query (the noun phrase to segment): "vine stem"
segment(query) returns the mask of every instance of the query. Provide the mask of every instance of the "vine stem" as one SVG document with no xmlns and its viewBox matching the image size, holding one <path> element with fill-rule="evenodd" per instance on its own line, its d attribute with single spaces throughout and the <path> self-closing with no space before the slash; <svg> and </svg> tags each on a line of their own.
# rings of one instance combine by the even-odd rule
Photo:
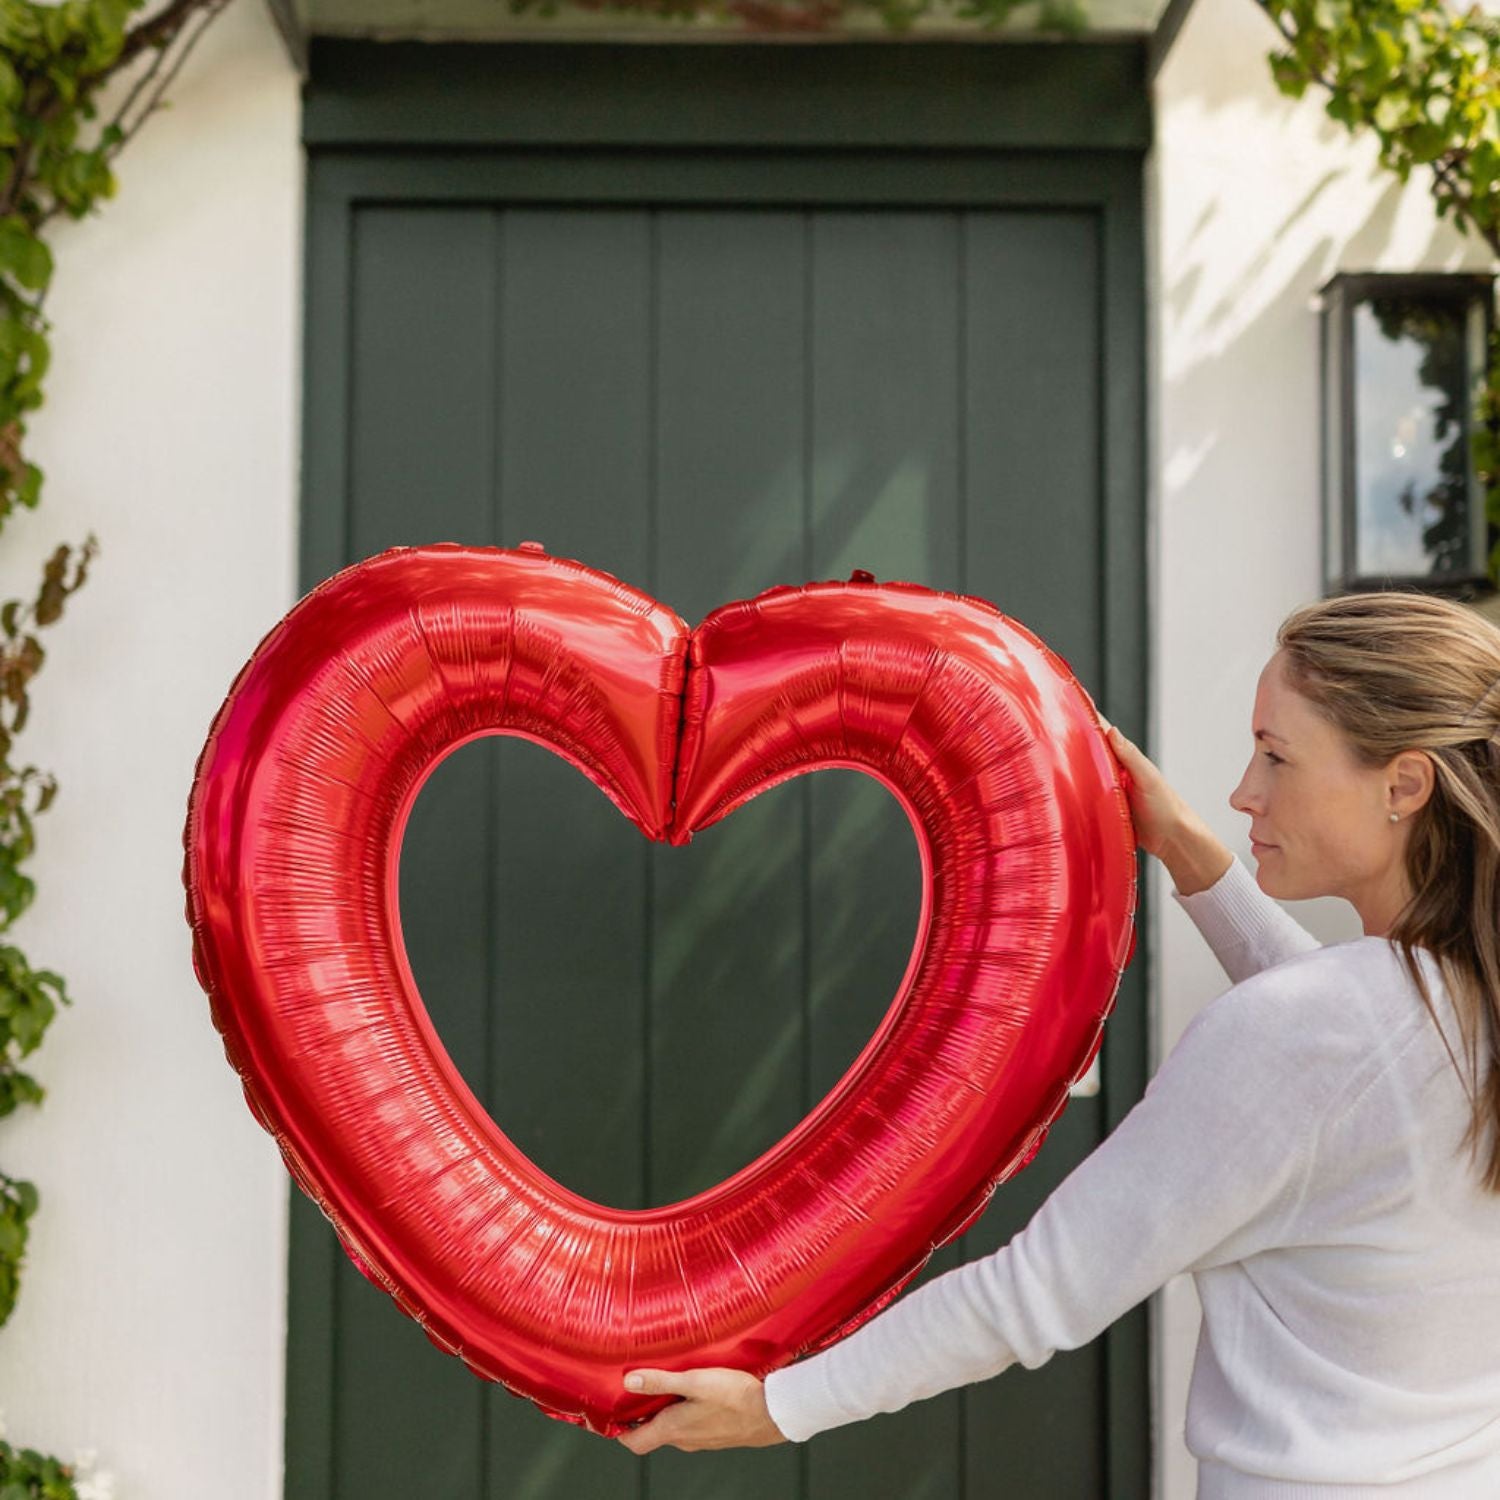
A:
<svg viewBox="0 0 1500 1500">
<path fill-rule="evenodd" d="M 171 0 L 159 13 L 142 21 L 128 31 L 123 39 L 121 51 L 108 67 L 77 75 L 78 85 L 98 84 L 131 62 L 147 47 L 168 45 L 195 10 L 202 6 L 203 0 Z"/>
</svg>

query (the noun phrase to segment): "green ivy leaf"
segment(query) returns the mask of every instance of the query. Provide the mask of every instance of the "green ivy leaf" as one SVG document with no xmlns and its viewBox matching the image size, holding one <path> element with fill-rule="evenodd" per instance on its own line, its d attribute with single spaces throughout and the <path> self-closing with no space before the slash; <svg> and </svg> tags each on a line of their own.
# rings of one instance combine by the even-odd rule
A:
<svg viewBox="0 0 1500 1500">
<path fill-rule="evenodd" d="M 42 19 L 43 35 L 50 51 L 56 52 L 62 50 L 72 27 L 72 19 L 65 5 L 43 10 Z"/>
<path fill-rule="evenodd" d="M 125 27 L 131 12 L 139 7 L 140 0 L 96 0 L 93 9 L 93 19 L 98 46 L 102 56 L 93 60 L 92 67 L 106 66 L 117 58 L 123 45 Z"/>
<path fill-rule="evenodd" d="M 27 360 L 27 371 L 15 384 L 15 391 L 22 396 L 40 394 L 42 382 L 50 365 L 50 349 L 46 337 L 35 329 L 22 329 L 19 336 L 20 350 Z"/>
<path fill-rule="evenodd" d="M 1373 122 L 1377 130 L 1388 132 L 1395 131 L 1407 120 L 1412 108 L 1411 96 L 1403 89 L 1382 93 L 1376 102 L 1373 114 Z"/>
<path fill-rule="evenodd" d="M 45 243 L 33 234 L 19 214 L 11 214 L 0 220 L 0 270 L 12 275 L 21 286 L 32 291 L 42 290 L 49 282 L 53 266 L 51 253 Z"/>
<path fill-rule="evenodd" d="M 1343 17 L 1344 7 L 1333 0 L 1314 0 L 1312 11 L 1313 24 L 1321 30 L 1328 31 L 1336 29 Z"/>
<path fill-rule="evenodd" d="M 1273 53 L 1268 56 L 1274 82 L 1281 93 L 1295 99 L 1301 98 L 1305 92 L 1308 81 L 1307 74 L 1295 57 L 1283 53 Z"/>
<path fill-rule="evenodd" d="M 1326 103 L 1325 110 L 1329 117 L 1351 128 L 1359 121 L 1359 104 L 1347 91 L 1332 94 Z"/>
<path fill-rule="evenodd" d="M 44 1099 L 46 1090 L 30 1075 L 16 1069 L 8 1071 L 0 1071 L 0 1118 L 8 1115 L 24 1104 L 39 1105 Z"/>
<path fill-rule="evenodd" d="M 0 1258 L 12 1261 L 19 1260 L 23 1254 L 26 1240 L 26 1232 L 23 1220 L 24 1216 L 14 1218 L 9 1210 L 0 1214 Z"/>
</svg>

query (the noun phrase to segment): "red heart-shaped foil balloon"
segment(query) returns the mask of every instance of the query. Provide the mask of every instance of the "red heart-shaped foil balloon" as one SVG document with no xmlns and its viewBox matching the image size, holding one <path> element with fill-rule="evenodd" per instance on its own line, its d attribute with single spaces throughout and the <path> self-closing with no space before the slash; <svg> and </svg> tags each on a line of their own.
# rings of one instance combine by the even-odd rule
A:
<svg viewBox="0 0 1500 1500">
<path fill-rule="evenodd" d="M 849 1332 L 893 1297 L 939 1245 L 972 1223 L 997 1183 L 1028 1162 L 1096 1052 L 1135 938 L 1136 863 L 1128 807 L 1093 705 L 1063 660 L 1023 627 L 980 599 L 869 578 L 780 588 L 717 609 L 695 630 L 638 589 L 529 543 L 512 550 L 445 545 L 393 549 L 341 571 L 312 591 L 265 637 L 230 689 L 202 749 L 189 801 L 183 871 L 195 969 L 250 1107 L 353 1258 L 439 1346 L 553 1414 L 611 1437 L 670 1398 L 626 1395 L 621 1374 L 630 1367 L 738 1366 L 760 1375 Z M 824 767 L 855 767 L 877 777 L 902 804 L 915 829 L 924 878 L 918 933 L 904 979 L 877 1031 L 833 1089 L 793 1131 L 737 1174 L 688 1200 L 644 1211 L 589 1202 L 543 1174 L 496 1126 L 451 1063 L 415 987 L 401 938 L 397 873 L 402 833 L 415 796 L 438 762 L 468 740 L 489 733 L 523 735 L 568 758 L 650 838 L 679 844 L 779 781 Z"/>
</svg>

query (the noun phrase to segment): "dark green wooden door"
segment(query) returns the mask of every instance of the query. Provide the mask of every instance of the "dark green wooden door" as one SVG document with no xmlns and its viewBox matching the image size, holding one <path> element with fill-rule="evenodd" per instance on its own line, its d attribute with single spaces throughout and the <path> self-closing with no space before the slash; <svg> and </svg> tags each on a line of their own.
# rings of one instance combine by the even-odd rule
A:
<svg viewBox="0 0 1500 1500">
<path fill-rule="evenodd" d="M 1141 716 L 1139 156 L 937 158 L 878 153 L 706 158 L 656 149 L 558 156 L 453 150 L 312 153 L 303 588 L 347 562 L 401 542 L 542 543 L 648 589 L 693 624 L 714 606 L 780 582 L 846 576 L 852 568 L 985 595 L 1062 652 L 1106 713 L 1131 729 Z M 545 1170 L 587 1196 L 625 1208 L 667 1203 L 706 1188 L 772 1145 L 832 1086 L 878 1023 L 905 966 L 917 918 L 919 875 L 914 837 L 892 797 L 858 772 L 827 771 L 772 790 L 680 851 L 647 844 L 590 783 L 535 744 L 497 737 L 468 744 L 438 768 L 415 804 L 401 859 L 402 920 L 415 977 L 446 1046 L 495 1121 Z M 1085 1349 L 803 1444 L 745 1453 L 634 1457 L 617 1445 L 555 1422 L 443 1355 L 343 1258 L 317 1211 L 293 1194 L 286 1493 L 295 1500 L 541 1500 L 647 1495 L 653 1500 L 1144 1496 L 1146 1371 L 1142 1312 Z M 1128 975 L 1106 1045 L 1103 1092 L 1073 1100 L 1034 1164 L 999 1192 L 976 1230 L 935 1256 L 926 1276 L 1001 1245 L 1139 1093 L 1143 1044 L 1139 966 Z"/>
</svg>

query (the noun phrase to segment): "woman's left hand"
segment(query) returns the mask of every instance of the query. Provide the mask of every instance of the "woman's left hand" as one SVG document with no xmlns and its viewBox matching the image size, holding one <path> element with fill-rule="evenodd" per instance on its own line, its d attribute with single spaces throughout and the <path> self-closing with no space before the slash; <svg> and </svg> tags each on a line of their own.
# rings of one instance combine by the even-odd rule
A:
<svg viewBox="0 0 1500 1500">
<path fill-rule="evenodd" d="M 745 1371 L 730 1368 L 712 1367 L 678 1372 L 644 1369 L 627 1373 L 626 1388 L 650 1394 L 669 1393 L 684 1397 L 642 1424 L 619 1435 L 619 1442 L 641 1456 L 665 1445 L 686 1451 L 767 1446 L 788 1441 L 770 1418 L 762 1381 Z"/>
</svg>

